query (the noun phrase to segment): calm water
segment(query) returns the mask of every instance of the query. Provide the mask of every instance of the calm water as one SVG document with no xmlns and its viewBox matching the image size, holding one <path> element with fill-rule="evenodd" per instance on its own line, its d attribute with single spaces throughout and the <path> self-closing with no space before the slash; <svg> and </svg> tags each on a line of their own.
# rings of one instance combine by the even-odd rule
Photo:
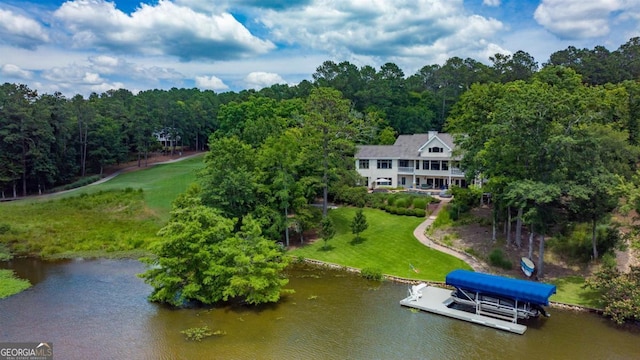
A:
<svg viewBox="0 0 640 360">
<path fill-rule="evenodd" d="M 30 260 L 19 260 L 3 266 L 14 268 L 19 275 L 29 279 L 36 285 L 30 290 L 0 301 L 0 341 L 52 341 L 56 359 L 462 359 L 631 359 L 640 357 L 640 332 L 616 329 L 610 322 L 595 315 L 551 309 L 552 317 L 530 323 L 527 332 L 521 336 L 431 314 L 411 311 L 397 304 L 406 294 L 406 286 L 387 282 L 380 285 L 343 272 L 300 267 L 290 270 L 290 287 L 297 291 L 276 305 L 259 308 L 229 307 L 172 310 L 146 301 L 151 288 L 135 275 L 144 271 L 143 264 L 129 260 L 76 260 L 53 264 Z M 225 336 L 214 336 L 199 342 L 186 341 L 180 330 L 203 326 L 226 332 Z"/>
</svg>

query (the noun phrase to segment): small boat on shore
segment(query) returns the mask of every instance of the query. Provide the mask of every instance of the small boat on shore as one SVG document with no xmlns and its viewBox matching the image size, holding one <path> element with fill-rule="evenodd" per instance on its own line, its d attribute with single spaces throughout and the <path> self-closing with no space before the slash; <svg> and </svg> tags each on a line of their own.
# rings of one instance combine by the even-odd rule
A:
<svg viewBox="0 0 640 360">
<path fill-rule="evenodd" d="M 522 257 L 520 262 L 521 268 L 523 272 L 527 277 L 531 277 L 535 270 L 535 266 L 533 262 L 529 258 L 523 257 Z"/>
</svg>

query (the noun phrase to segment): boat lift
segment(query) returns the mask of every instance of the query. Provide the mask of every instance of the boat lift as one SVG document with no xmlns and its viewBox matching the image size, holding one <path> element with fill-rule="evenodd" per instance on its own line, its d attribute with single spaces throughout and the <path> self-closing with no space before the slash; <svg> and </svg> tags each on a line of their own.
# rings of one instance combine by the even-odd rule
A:
<svg viewBox="0 0 640 360">
<path fill-rule="evenodd" d="M 446 284 L 457 288 L 452 294 L 452 299 L 456 303 L 474 308 L 476 314 L 490 316 L 516 323 L 518 319 L 526 319 L 540 315 L 549 316 L 542 306 L 549 304 L 549 297 L 556 292 L 556 286 L 554 285 L 510 278 L 494 275 L 463 270 L 456 270 L 449 273 L 446 277 Z"/>
<path fill-rule="evenodd" d="M 406 298 L 400 301 L 401 305 L 414 308 L 486 326 L 521 334 L 526 331 L 526 326 L 518 323 L 518 319 L 526 319 L 541 315 L 548 316 L 542 305 L 549 305 L 549 297 L 557 291 L 555 285 L 534 282 L 463 270 L 455 270 L 446 275 L 446 284 L 456 289 L 452 290 L 427 285 L 423 283 L 410 287 Z"/>
</svg>

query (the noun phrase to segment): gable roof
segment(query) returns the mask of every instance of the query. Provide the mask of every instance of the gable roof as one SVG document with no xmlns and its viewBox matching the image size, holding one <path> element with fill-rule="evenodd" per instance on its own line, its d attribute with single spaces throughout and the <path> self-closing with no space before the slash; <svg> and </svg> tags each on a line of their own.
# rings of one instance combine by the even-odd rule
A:
<svg viewBox="0 0 640 360">
<path fill-rule="evenodd" d="M 398 137 L 393 145 L 364 145 L 358 146 L 358 150 L 355 157 L 363 159 L 372 158 L 377 159 L 394 158 L 413 158 L 419 156 L 419 150 L 436 138 L 451 150 L 455 148 L 453 137 L 447 133 L 441 133 L 432 132 L 423 134 L 401 135 Z"/>
</svg>

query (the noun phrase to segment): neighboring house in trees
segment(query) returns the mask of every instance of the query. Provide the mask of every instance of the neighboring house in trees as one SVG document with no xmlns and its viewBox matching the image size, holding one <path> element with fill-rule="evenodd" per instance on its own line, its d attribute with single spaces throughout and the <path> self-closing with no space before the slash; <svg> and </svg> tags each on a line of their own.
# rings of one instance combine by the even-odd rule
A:
<svg viewBox="0 0 640 360">
<path fill-rule="evenodd" d="M 467 186 L 463 172 L 459 168 L 460 157 L 454 157 L 455 144 L 450 134 L 431 131 L 426 134 L 400 135 L 393 145 L 369 145 L 359 146 L 356 155 L 356 168 L 360 175 L 365 178 L 369 188 L 384 186 L 424 189 L 440 189 L 447 188 L 452 185 L 463 187 Z"/>
</svg>

